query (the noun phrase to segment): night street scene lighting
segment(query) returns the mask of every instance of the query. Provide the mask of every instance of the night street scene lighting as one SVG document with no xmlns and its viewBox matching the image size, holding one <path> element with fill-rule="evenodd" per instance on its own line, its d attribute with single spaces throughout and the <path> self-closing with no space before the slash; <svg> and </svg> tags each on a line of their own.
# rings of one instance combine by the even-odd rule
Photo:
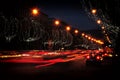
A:
<svg viewBox="0 0 120 80">
<path fill-rule="evenodd" d="M 101 80 L 120 80 L 119 72 L 120 74 L 120 24 L 119 20 L 120 16 L 120 0 L 64 0 L 50 1 L 52 0 L 45 1 L 47 0 L 15 0 L 17 1 L 9 0 L 1 0 L 0 3 L 0 80 L 60 80 Z"/>
<path fill-rule="evenodd" d="M 40 14 L 39 11 L 39 9 L 35 8 L 33 9 L 32 10 L 32 14 L 35 16 L 39 14 Z"/>
</svg>

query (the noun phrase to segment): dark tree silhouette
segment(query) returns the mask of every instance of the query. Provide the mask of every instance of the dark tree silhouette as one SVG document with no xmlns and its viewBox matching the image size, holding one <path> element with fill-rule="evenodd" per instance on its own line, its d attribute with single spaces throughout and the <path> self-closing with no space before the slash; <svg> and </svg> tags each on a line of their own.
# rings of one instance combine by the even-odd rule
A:
<svg viewBox="0 0 120 80">
<path fill-rule="evenodd" d="M 115 48 L 115 52 L 119 53 L 120 51 L 120 20 L 119 22 L 120 14 L 120 0 L 81 0 L 84 2 L 82 3 L 85 7 L 86 5 L 86 7 L 89 11 L 93 8 L 102 10 L 102 12 L 106 18 L 110 23 L 112 25 L 115 27 L 118 27 L 119 29 L 118 33 L 117 31 L 117 36 L 115 39 L 114 37 L 115 43 L 116 44 L 114 48 Z M 111 36 L 110 34 L 109 36 Z"/>
</svg>

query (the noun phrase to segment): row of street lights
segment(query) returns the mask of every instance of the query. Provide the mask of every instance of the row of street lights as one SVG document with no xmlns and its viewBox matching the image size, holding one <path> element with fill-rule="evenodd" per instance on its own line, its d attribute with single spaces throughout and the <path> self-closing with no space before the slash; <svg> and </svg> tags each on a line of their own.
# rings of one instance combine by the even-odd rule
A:
<svg viewBox="0 0 120 80">
<path fill-rule="evenodd" d="M 105 30 L 105 26 L 103 25 L 101 20 L 99 19 L 97 19 L 97 24 L 102 25 L 101 28 L 102 29 L 104 34 L 105 34 L 106 38 L 110 44 L 111 42 Z M 95 15 L 97 14 L 97 9 L 92 9 L 91 12 L 94 16 Z"/>
<path fill-rule="evenodd" d="M 97 43 L 102 45 L 103 44 L 105 43 L 100 40 L 98 40 L 94 38 L 93 38 L 90 36 L 86 34 L 82 33 L 82 37 L 85 37 L 87 39 Z M 70 26 L 66 26 L 66 31 L 70 31 L 71 29 L 71 27 Z M 56 24 L 58 26 L 60 23 L 59 19 L 58 21 L 57 19 L 55 22 L 55 26 Z M 79 32 L 79 30 L 75 29 L 74 32 L 76 34 L 80 33 Z M 102 22 L 98 20 L 98 23 L 100 23 Z M 93 10 L 93 12 L 94 12 L 94 11 Z"/>
<path fill-rule="evenodd" d="M 82 37 L 88 38 L 87 39 L 99 44 L 101 44 L 101 45 L 105 43 L 100 40 L 98 40 L 84 33 L 82 33 Z"/>
<path fill-rule="evenodd" d="M 81 33 L 83 35 L 81 36 L 87 38 L 87 39 L 95 42 L 99 44 L 103 44 L 105 43 L 100 40 L 98 40 L 87 35 L 83 33 Z M 33 8 L 32 11 L 32 15 L 36 16 L 40 14 L 40 12 L 38 8 Z M 55 20 L 54 23 L 57 27 L 58 26 L 60 25 L 60 20 Z M 91 13 L 94 15 L 96 14 L 97 10 L 96 9 L 92 9 Z M 71 27 L 70 26 L 66 26 L 65 29 L 66 31 L 70 31 L 71 29 Z M 99 18 L 97 21 L 98 24 L 101 24 L 102 22 Z M 74 32 L 76 34 L 78 34 L 79 32 L 79 30 L 75 29 Z M 102 28 L 104 28 L 103 26 Z"/>
</svg>

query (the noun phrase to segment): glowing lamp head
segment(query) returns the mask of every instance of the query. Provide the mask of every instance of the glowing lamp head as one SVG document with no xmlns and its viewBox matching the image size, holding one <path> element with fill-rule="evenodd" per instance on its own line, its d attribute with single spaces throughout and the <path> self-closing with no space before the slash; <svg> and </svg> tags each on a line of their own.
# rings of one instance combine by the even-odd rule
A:
<svg viewBox="0 0 120 80">
<path fill-rule="evenodd" d="M 77 34 L 77 33 L 80 31 L 76 30 L 73 32 Z"/>
<path fill-rule="evenodd" d="M 92 14 L 96 14 L 97 10 L 96 9 L 92 9 L 91 13 L 92 11 Z"/>
<path fill-rule="evenodd" d="M 32 14 L 34 15 L 38 15 L 39 14 L 39 10 L 37 8 L 33 8 L 35 9 L 32 9 Z"/>
<path fill-rule="evenodd" d="M 59 19 L 58 21 L 57 19 L 55 22 L 55 25 L 59 25 L 60 23 Z"/>
<path fill-rule="evenodd" d="M 66 28 L 67 31 L 70 31 L 71 29 L 68 25 Z"/>
<path fill-rule="evenodd" d="M 84 32 L 83 34 L 82 32 L 82 36 L 85 36 Z"/>
<path fill-rule="evenodd" d="M 85 35 L 86 38 L 88 38 L 88 35 Z"/>
<path fill-rule="evenodd" d="M 103 26 L 100 28 L 105 29 L 105 27 Z"/>
<path fill-rule="evenodd" d="M 100 24 L 101 24 L 101 20 L 97 20 L 97 23 Z"/>
<path fill-rule="evenodd" d="M 92 37 L 88 37 L 89 41 L 91 38 Z"/>
</svg>

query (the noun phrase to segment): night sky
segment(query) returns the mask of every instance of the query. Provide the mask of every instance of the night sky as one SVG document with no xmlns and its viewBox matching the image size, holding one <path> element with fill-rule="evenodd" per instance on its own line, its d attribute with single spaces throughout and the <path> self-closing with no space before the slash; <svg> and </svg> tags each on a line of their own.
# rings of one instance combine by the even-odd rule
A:
<svg viewBox="0 0 120 80">
<path fill-rule="evenodd" d="M 97 24 L 91 19 L 86 15 L 86 14 L 81 8 L 80 0 L 55 0 L 57 1 L 49 0 L 18 0 L 14 1 L 10 0 L 11 1 L 5 0 L 4 1 L 3 3 L 3 0 L 0 4 L 1 10 L 2 11 L 10 12 L 11 14 L 11 10 L 14 12 L 20 9 L 28 8 L 28 9 L 32 7 L 38 7 L 41 11 L 45 13 L 50 17 L 52 17 L 60 19 L 68 23 L 68 25 L 69 23 L 71 27 L 75 27 L 80 29 L 81 30 L 85 30 L 94 29 L 98 28 Z"/>
</svg>

